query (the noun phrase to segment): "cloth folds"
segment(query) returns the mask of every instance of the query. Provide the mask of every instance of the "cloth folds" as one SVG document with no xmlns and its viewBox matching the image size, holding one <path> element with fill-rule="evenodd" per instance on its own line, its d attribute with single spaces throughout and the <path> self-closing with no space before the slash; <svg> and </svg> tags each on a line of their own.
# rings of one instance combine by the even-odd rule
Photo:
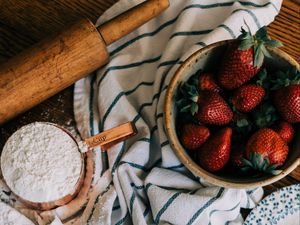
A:
<svg viewBox="0 0 300 225">
<path fill-rule="evenodd" d="M 185 59 L 198 49 L 217 41 L 236 38 L 240 33 L 240 28 L 247 23 L 253 33 L 261 27 L 270 23 L 278 13 L 281 5 L 281 1 L 275 0 L 236 1 L 224 0 L 213 1 L 207 0 L 170 0 L 170 8 L 160 16 L 149 22 L 121 40 L 111 45 L 109 49 L 111 59 L 109 64 L 92 75 L 76 83 L 74 103 L 77 123 L 80 132 L 83 137 L 89 136 L 128 121 L 134 121 L 139 131 L 138 135 L 133 138 L 110 149 L 108 153 L 109 161 L 109 171 L 112 175 L 112 189 L 111 194 L 116 193 L 113 206 L 111 210 L 111 220 L 109 224 L 133 224 L 137 225 L 148 224 L 210 224 L 214 225 L 225 224 L 242 224 L 243 220 L 240 214 L 240 208 L 253 208 L 261 198 L 263 192 L 261 188 L 253 190 L 242 190 L 226 189 L 206 184 L 201 178 L 193 176 L 178 159 L 171 149 L 164 130 L 163 119 L 163 108 L 166 90 L 169 82 L 175 72 Z M 97 26 L 141 1 L 120 0 L 98 20 Z M 101 217 L 97 219 L 89 224 L 102 224 Z"/>
</svg>

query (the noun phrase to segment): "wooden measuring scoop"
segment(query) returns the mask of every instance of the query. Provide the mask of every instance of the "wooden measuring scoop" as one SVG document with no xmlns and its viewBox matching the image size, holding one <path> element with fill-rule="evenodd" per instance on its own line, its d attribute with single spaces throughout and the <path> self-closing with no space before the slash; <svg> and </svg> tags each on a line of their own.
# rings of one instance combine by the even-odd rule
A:
<svg viewBox="0 0 300 225">
<path fill-rule="evenodd" d="M 127 122 L 125 123 L 117 126 L 88 138 L 84 139 L 82 143 L 78 142 L 71 132 L 65 128 L 56 124 L 48 123 L 55 126 L 61 129 L 65 132 L 76 142 L 79 147 L 82 147 L 81 152 L 84 153 L 96 147 L 100 147 L 103 152 L 107 151 L 106 150 L 114 145 L 118 144 L 118 143 L 127 139 L 137 134 L 137 130 L 133 122 Z"/>
<path fill-rule="evenodd" d="M 131 122 L 128 122 L 123 124 L 105 131 L 98 134 L 92 137 L 85 139 L 84 141 L 90 149 L 95 147 L 100 146 L 103 151 L 107 150 L 107 149 L 116 144 L 127 139 L 128 138 L 134 136 L 137 132 L 135 125 Z"/>
<path fill-rule="evenodd" d="M 135 135 L 137 132 L 135 125 L 131 122 L 128 122 L 118 126 L 102 132 L 94 136 L 88 138 L 84 140 L 83 145 L 85 145 L 81 150 L 82 153 L 86 150 L 91 150 L 96 147 L 100 147 L 102 152 L 101 154 L 102 168 L 102 173 L 103 173 L 109 168 L 108 161 L 108 156 L 106 150 L 114 145 L 118 144 L 118 143 L 127 139 Z M 80 146 L 80 142 L 78 145 Z"/>
</svg>

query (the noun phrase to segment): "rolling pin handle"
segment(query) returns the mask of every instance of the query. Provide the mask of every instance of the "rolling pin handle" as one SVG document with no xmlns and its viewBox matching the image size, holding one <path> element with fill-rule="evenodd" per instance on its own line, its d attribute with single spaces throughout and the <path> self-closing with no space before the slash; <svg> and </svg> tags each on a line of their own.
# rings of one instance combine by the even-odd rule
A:
<svg viewBox="0 0 300 225">
<path fill-rule="evenodd" d="M 158 15 L 162 12 L 169 7 L 169 0 L 146 0 L 146 1 L 134 7 L 120 15 L 105 23 L 101 25 L 97 28 L 106 44 L 109 45 L 130 33 L 139 27 Z"/>
</svg>

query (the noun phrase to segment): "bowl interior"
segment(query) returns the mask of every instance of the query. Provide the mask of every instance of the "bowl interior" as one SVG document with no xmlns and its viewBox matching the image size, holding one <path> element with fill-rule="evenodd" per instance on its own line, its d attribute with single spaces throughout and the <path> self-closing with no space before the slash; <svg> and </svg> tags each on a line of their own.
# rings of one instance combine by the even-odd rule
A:
<svg viewBox="0 0 300 225">
<path fill-rule="evenodd" d="M 238 176 L 234 173 L 218 173 L 214 174 L 207 171 L 198 166 L 193 160 L 183 147 L 178 139 L 176 132 L 176 125 L 177 109 L 175 101 L 177 90 L 180 84 L 186 81 L 200 69 L 207 71 L 216 71 L 221 57 L 229 41 L 223 41 L 211 45 L 195 53 L 188 59 L 185 62 L 178 70 L 170 83 L 167 95 L 165 109 L 165 121 L 167 133 L 170 141 L 171 147 L 182 162 L 194 175 L 203 177 L 203 178 L 212 183 L 220 186 L 236 188 L 247 188 L 267 185 L 276 181 L 285 176 L 298 166 L 300 159 L 300 126 L 297 127 L 296 136 L 293 142 L 286 162 L 282 168 L 283 172 L 276 176 L 267 176 L 256 178 Z M 298 63 L 285 53 L 279 50 L 270 50 L 272 58 L 266 58 L 266 65 L 269 71 L 275 71 L 279 69 L 284 70 L 288 68 L 292 65 L 299 68 Z"/>
</svg>

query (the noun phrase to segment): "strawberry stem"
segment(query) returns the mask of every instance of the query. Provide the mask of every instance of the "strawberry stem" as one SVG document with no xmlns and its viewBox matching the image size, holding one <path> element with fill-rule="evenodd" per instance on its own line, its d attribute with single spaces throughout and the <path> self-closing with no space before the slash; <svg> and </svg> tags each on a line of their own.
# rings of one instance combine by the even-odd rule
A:
<svg viewBox="0 0 300 225">
<path fill-rule="evenodd" d="M 284 87 L 288 86 L 292 84 L 300 84 L 300 73 L 297 69 L 296 67 L 291 67 L 291 68 L 285 71 L 286 72 L 280 71 L 275 74 L 276 79 L 271 80 L 272 85 L 271 90 L 277 90 Z"/>
<path fill-rule="evenodd" d="M 241 29 L 241 35 L 237 38 L 242 41 L 241 42 L 239 47 L 240 48 L 238 49 L 243 51 L 248 49 L 252 47 L 254 47 L 254 63 L 253 61 L 255 67 L 259 68 L 263 65 L 264 57 L 272 57 L 265 46 L 271 47 L 274 48 L 283 46 L 281 42 L 274 40 L 271 39 L 268 35 L 266 26 L 263 27 L 259 29 L 255 35 L 251 35 L 250 29 L 246 22 L 245 23 L 248 29 L 248 32 L 242 28 Z"/>
<path fill-rule="evenodd" d="M 254 119 L 255 123 L 255 124 L 258 129 L 263 128 L 269 127 L 273 125 L 279 118 L 278 112 L 274 106 L 268 102 L 265 102 L 265 103 L 256 108 L 252 111 L 252 115 Z"/>
<path fill-rule="evenodd" d="M 264 157 L 259 153 L 255 152 L 250 155 L 250 159 L 248 160 L 244 158 L 242 158 L 243 167 L 240 169 L 244 172 L 247 172 L 253 170 L 253 171 L 262 172 L 268 174 L 277 175 L 281 173 L 283 171 L 281 170 L 276 170 L 278 166 L 279 165 L 275 164 L 270 165 L 268 157 Z"/>
<path fill-rule="evenodd" d="M 180 85 L 178 94 L 177 95 L 176 100 L 176 104 L 179 109 L 180 112 L 183 113 L 189 112 L 190 114 L 195 115 L 198 111 L 198 103 L 199 95 L 200 91 L 198 87 L 198 76 L 199 75 L 195 74 L 186 82 Z"/>
</svg>

